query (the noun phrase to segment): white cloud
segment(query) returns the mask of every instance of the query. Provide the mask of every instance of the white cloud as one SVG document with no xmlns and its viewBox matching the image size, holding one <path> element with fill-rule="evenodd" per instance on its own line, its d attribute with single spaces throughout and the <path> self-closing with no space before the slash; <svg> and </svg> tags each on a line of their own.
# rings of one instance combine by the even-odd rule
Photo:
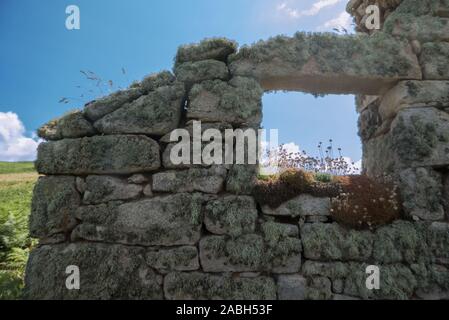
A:
<svg viewBox="0 0 449 320">
<path fill-rule="evenodd" d="M 27 137 L 24 125 L 20 120 L 17 114 L 10 112 L 0 112 L 0 161 L 28 161 L 35 160 L 37 147 L 42 140 L 37 139 L 35 136 L 31 137 Z"/>
<path fill-rule="evenodd" d="M 323 9 L 337 4 L 344 0 L 318 0 L 308 9 L 300 11 L 297 9 L 295 9 L 286 2 L 281 3 L 277 7 L 277 11 L 286 15 L 291 18 L 297 19 L 303 16 L 314 16 L 318 14 Z"/>
<path fill-rule="evenodd" d="M 343 11 L 337 17 L 326 22 L 319 28 L 322 29 L 331 29 L 335 28 L 339 29 L 343 28 L 347 30 L 351 28 L 352 19 L 350 15 L 347 12 Z"/>
</svg>

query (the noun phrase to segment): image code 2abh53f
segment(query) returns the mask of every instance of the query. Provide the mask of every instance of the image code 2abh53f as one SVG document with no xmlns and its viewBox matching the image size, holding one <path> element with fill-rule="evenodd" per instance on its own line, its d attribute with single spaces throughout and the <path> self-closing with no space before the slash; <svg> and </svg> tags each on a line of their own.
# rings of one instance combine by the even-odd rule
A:
<svg viewBox="0 0 449 320">
<path fill-rule="evenodd" d="M 160 1 L 84 0 L 62 1 L 3 0 L 0 4 L 1 73 L 0 130 L 0 300 L 182 300 L 171 313 L 207 317 L 215 315 L 268 315 L 279 310 L 275 300 L 288 300 L 298 308 L 302 300 L 449 300 L 449 0 L 358 0 Z M 222 300 L 228 302 L 211 306 L 209 300 Z M 252 303 L 231 303 L 235 300 L 256 300 Z"/>
</svg>

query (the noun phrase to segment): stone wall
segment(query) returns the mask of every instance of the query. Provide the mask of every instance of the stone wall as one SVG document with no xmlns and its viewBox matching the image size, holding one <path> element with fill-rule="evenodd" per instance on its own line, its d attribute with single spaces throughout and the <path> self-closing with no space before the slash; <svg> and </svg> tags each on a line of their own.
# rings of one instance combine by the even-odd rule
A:
<svg viewBox="0 0 449 320">
<path fill-rule="evenodd" d="M 42 175 L 35 187 L 30 220 L 30 234 L 39 240 L 39 246 L 32 251 L 27 265 L 25 294 L 28 299 L 386 299 L 449 299 L 449 90 L 447 1 L 403 1 L 383 2 L 388 15 L 382 31 L 369 35 L 297 34 L 293 37 L 278 37 L 237 50 L 237 43 L 224 39 L 210 39 L 197 44 L 180 47 L 176 56 L 173 72 L 165 71 L 151 75 L 127 89 L 89 103 L 85 107 L 46 124 L 38 132 L 47 141 L 39 146 L 36 168 Z M 330 198 L 302 194 L 274 209 L 257 203 L 251 194 L 258 169 L 253 165 L 178 165 L 171 162 L 169 155 L 174 146 L 169 134 L 178 127 L 192 131 L 192 120 L 201 120 L 203 129 L 259 128 L 262 116 L 261 98 L 264 92 L 277 89 L 318 93 L 356 93 L 360 132 L 364 150 L 364 171 L 371 176 L 394 175 L 400 186 L 405 214 L 403 219 L 373 231 L 350 230 L 331 220 Z M 67 290 L 66 285 L 66 266 L 79 266 L 81 286 L 79 290 Z M 380 290 L 366 290 L 367 265 L 380 266 Z M 350 1 L 348 9 L 366 5 L 367 1 Z"/>
</svg>

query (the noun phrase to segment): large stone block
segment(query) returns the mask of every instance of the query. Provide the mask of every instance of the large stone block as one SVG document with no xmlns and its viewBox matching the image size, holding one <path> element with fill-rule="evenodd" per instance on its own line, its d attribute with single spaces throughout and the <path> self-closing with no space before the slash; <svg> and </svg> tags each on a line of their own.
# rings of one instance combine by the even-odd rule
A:
<svg viewBox="0 0 449 320">
<path fill-rule="evenodd" d="M 257 81 L 253 79 L 240 77 L 236 77 L 227 83 L 219 80 L 205 81 L 200 84 L 194 85 L 189 94 L 190 104 L 187 111 L 187 117 L 190 119 L 197 119 L 203 121 L 222 121 L 237 125 L 246 125 L 258 127 L 261 121 L 261 100 L 263 92 Z"/>
<path fill-rule="evenodd" d="M 291 236 L 291 228 L 279 224 L 267 223 L 263 226 L 263 236 L 252 234 L 246 234 L 236 238 L 227 238 L 223 236 L 210 236 L 203 238 L 200 242 L 200 253 L 201 265 L 206 272 L 236 272 L 269 271 L 275 273 L 295 273 L 299 272 L 301 265 L 301 241 L 297 238 Z"/>
<path fill-rule="evenodd" d="M 282 205 L 275 209 L 273 209 L 266 205 L 261 208 L 264 214 L 276 216 L 302 217 L 313 216 L 330 216 L 330 198 L 325 198 L 315 197 L 307 194 L 303 194 L 299 196 L 282 204 Z"/>
<path fill-rule="evenodd" d="M 161 87 L 123 106 L 117 110 L 105 116 L 101 119 L 95 122 L 94 126 L 99 132 L 109 134 L 136 134 L 157 135 L 161 136 L 171 131 L 177 127 L 180 121 L 183 99 L 185 95 L 184 86 L 179 83 L 173 85 Z"/>
<path fill-rule="evenodd" d="M 138 197 L 142 192 L 143 187 L 140 185 L 132 184 L 128 184 L 126 179 L 109 176 L 88 176 L 86 179 L 86 187 L 83 198 L 83 202 L 86 204 L 96 204 L 116 200 L 130 200 Z"/>
<path fill-rule="evenodd" d="M 223 38 L 209 38 L 211 39 L 206 39 L 197 44 L 186 45 L 179 47 L 175 60 L 175 64 L 178 65 L 178 64 L 190 61 L 197 61 L 211 59 L 222 61 L 226 61 L 228 56 L 233 53 L 237 50 L 237 43 L 233 41 Z"/>
<path fill-rule="evenodd" d="M 140 248 L 123 246 L 87 243 L 67 244 L 38 247 L 31 252 L 26 271 L 24 296 L 28 299 L 96 299 L 140 299 L 163 299 L 162 284 L 162 278 L 146 265 L 145 260 L 144 250 Z M 70 274 L 65 273 L 68 266 L 78 266 L 80 283 L 79 290 L 69 290 L 66 286 L 66 282 Z"/>
<path fill-rule="evenodd" d="M 207 80 L 213 80 L 217 79 L 222 80 L 228 80 L 229 76 L 229 71 L 225 63 L 220 61 L 214 60 L 204 60 L 202 61 L 190 62 L 186 62 L 178 65 L 175 69 L 175 73 L 177 77 L 178 81 L 184 82 L 190 86 L 191 85 Z"/>
<path fill-rule="evenodd" d="M 272 300 L 276 299 L 276 286 L 273 278 L 263 277 L 248 278 L 240 277 L 232 277 L 229 275 L 215 275 L 195 272 L 193 273 L 171 273 L 166 276 L 164 280 L 164 290 L 166 298 L 172 300 L 265 300 Z"/>
<path fill-rule="evenodd" d="M 155 269 L 164 274 L 173 271 L 191 271 L 199 269 L 199 260 L 198 255 L 197 248 L 192 246 L 185 246 L 169 249 L 151 250 L 147 252 L 146 257 L 147 264 L 154 269 Z"/>
<path fill-rule="evenodd" d="M 443 204 L 444 204 L 443 193 L 443 179 L 442 174 L 429 168 L 417 168 L 413 169 L 407 169 L 400 172 L 400 184 L 399 186 L 404 210 L 408 216 L 424 220 L 428 220 L 432 221 L 444 219 L 445 215 Z"/>
<path fill-rule="evenodd" d="M 157 245 L 164 246 L 193 245 L 199 240 L 202 221 L 202 199 L 199 195 L 191 194 L 177 194 L 164 197 L 158 197 L 127 203 L 83 207 L 78 214 L 81 224 L 76 227 L 72 234 L 72 240 L 80 239 L 130 245 L 152 246 Z"/>
<path fill-rule="evenodd" d="M 390 131 L 386 134 L 372 139 L 366 142 L 364 146 L 364 168 L 369 176 L 380 176 L 384 174 L 397 174 L 399 170 L 403 170 L 412 167 L 446 167 L 449 163 L 449 114 L 435 108 L 412 108 L 401 110 L 392 122 Z"/>
<path fill-rule="evenodd" d="M 196 191 L 213 194 L 216 194 L 222 191 L 227 172 L 226 168 L 222 166 L 213 166 L 210 168 L 192 168 L 182 171 L 170 171 L 158 173 L 153 175 L 152 189 L 156 192 L 191 192 Z"/>
<path fill-rule="evenodd" d="M 449 53 L 449 43 L 444 42 L 442 43 L 427 43 L 423 45 L 422 50 L 420 57 L 420 61 L 422 66 L 423 72 L 423 78 L 427 80 L 449 80 L 449 65 L 448 61 Z"/>
<path fill-rule="evenodd" d="M 395 117 L 400 110 L 407 108 L 432 107 L 441 108 L 449 105 L 449 97 L 447 93 L 449 90 L 449 81 L 428 81 L 402 81 L 386 93 L 383 97 L 379 108 L 379 112 L 383 120 L 391 119 Z"/>
<path fill-rule="evenodd" d="M 230 58 L 230 69 L 233 76 L 242 76 L 253 77 L 259 81 L 264 90 L 286 90 L 303 91 L 315 93 L 357 93 L 371 95 L 379 95 L 401 79 L 421 79 L 421 71 L 416 57 L 407 41 L 403 41 L 383 33 L 377 33 L 371 36 L 342 36 L 327 34 L 315 34 L 297 33 L 292 37 L 278 36 L 266 41 L 261 41 L 252 46 L 240 48 L 240 52 Z"/>
<path fill-rule="evenodd" d="M 235 164 L 230 168 L 226 184 L 226 189 L 228 192 L 240 195 L 251 195 L 253 191 L 255 185 L 257 181 L 258 165 L 247 165 Z"/>
<path fill-rule="evenodd" d="M 75 217 L 77 208 L 80 204 L 80 196 L 75 186 L 75 177 L 63 176 L 48 176 L 39 178 L 34 189 L 31 209 L 30 222 L 30 236 L 38 238 L 47 238 L 59 233 L 64 234 L 71 231 L 77 223 Z"/>
<path fill-rule="evenodd" d="M 255 231 L 256 221 L 258 213 L 254 199 L 247 196 L 225 196 L 208 202 L 205 207 L 205 215 L 204 222 L 207 230 L 218 235 L 225 235 L 238 236 L 245 233 L 251 233 Z"/>
<path fill-rule="evenodd" d="M 278 300 L 305 300 L 306 296 L 307 288 L 307 279 L 302 276 L 298 274 L 293 274 L 291 275 L 279 275 L 277 279 L 278 295 Z"/>
<path fill-rule="evenodd" d="M 399 13 L 394 13 L 387 18 L 384 25 L 384 31 L 391 34 L 396 37 L 403 37 L 412 40 L 417 40 L 423 43 L 428 42 L 440 42 L 449 41 L 449 19 L 446 17 L 437 17 L 429 15 L 423 15 L 417 16 L 413 14 L 398 12 Z M 428 1 L 414 1 L 417 2 L 421 2 L 425 3 Z"/>
<path fill-rule="evenodd" d="M 86 119 L 81 111 L 74 111 L 58 119 L 53 120 L 49 122 L 40 128 L 39 128 L 37 132 L 39 137 L 48 140 L 59 140 L 65 138 L 77 138 L 94 135 L 96 131 L 95 130 L 90 122 Z"/>
<path fill-rule="evenodd" d="M 141 89 L 144 93 L 148 93 L 155 90 L 160 87 L 163 87 L 171 85 L 175 82 L 176 78 L 175 77 L 170 71 L 165 70 L 160 72 L 151 74 L 145 77 L 139 85 Z"/>
<path fill-rule="evenodd" d="M 128 88 L 130 89 L 121 90 L 114 93 L 110 95 L 88 103 L 85 107 L 84 111 L 88 120 L 95 121 L 101 118 L 107 114 L 113 112 L 127 103 L 131 102 L 142 96 L 142 92 L 140 88 Z"/>
<path fill-rule="evenodd" d="M 145 136 L 115 135 L 113 136 L 96 136 L 87 138 L 75 139 L 67 139 L 43 143 L 39 144 L 36 166 L 38 172 L 44 174 L 73 174 L 77 175 L 98 174 L 126 174 L 138 172 L 153 171 L 160 167 L 160 162 L 159 145 L 153 140 Z"/>
<path fill-rule="evenodd" d="M 368 231 L 363 231 L 347 230 L 335 223 L 331 224 L 316 223 L 314 224 L 306 224 L 301 227 L 300 231 L 304 252 L 304 256 L 308 259 L 325 261 L 330 260 L 340 260 L 365 261 L 371 257 L 373 245 L 373 234 Z"/>
<path fill-rule="evenodd" d="M 430 252 L 427 242 L 425 229 L 428 227 L 423 224 L 419 224 L 406 221 L 398 221 L 390 225 L 385 226 L 376 230 L 374 238 L 373 251 L 373 255 L 374 261 L 384 264 L 401 263 L 407 263 L 412 264 L 418 262 L 429 262 Z"/>
<path fill-rule="evenodd" d="M 235 239 L 228 239 L 223 236 L 210 236 L 202 238 L 199 244 L 201 264 L 205 272 L 235 272 L 258 271 L 264 268 L 265 245 L 262 237 L 255 234 L 247 234 Z"/>
</svg>

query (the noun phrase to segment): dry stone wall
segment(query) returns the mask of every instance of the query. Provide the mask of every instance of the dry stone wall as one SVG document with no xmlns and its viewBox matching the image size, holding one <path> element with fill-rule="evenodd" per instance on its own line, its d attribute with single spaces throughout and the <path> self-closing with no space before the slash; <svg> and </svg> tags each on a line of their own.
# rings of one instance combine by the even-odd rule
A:
<svg viewBox="0 0 449 320">
<path fill-rule="evenodd" d="M 30 234 L 39 240 L 39 246 L 31 252 L 26 271 L 26 297 L 30 299 L 419 299 L 449 299 L 449 84 L 446 23 L 449 7 L 446 1 L 405 1 L 380 1 L 386 20 L 381 31 L 368 35 L 340 36 L 328 34 L 297 34 L 292 37 L 278 37 L 237 50 L 237 43 L 224 39 L 210 39 L 180 48 L 175 59 L 174 73 L 166 71 L 151 75 L 127 89 L 89 103 L 82 109 L 50 122 L 39 129 L 39 135 L 48 141 L 39 146 L 36 168 L 42 175 L 35 187 L 30 220 Z M 356 93 L 360 132 L 364 150 L 364 171 L 371 176 L 390 174 L 399 182 L 406 215 L 403 219 L 373 231 L 350 230 L 332 221 L 330 198 L 303 194 L 274 208 L 257 203 L 251 194 L 257 173 L 256 165 L 189 165 L 172 163 L 169 155 L 174 145 L 169 134 L 178 127 L 192 132 L 192 120 L 202 120 L 202 129 L 260 128 L 262 116 L 261 98 L 264 92 L 277 89 L 305 91 L 315 93 Z M 379 290 L 368 290 L 365 285 L 367 265 L 378 265 L 381 273 Z M 66 289 L 66 268 L 71 265 L 79 266 L 80 290 Z M 372 2 L 359 0 L 348 3 L 348 11 L 354 12 Z M 354 13 L 359 25 L 363 18 Z"/>
</svg>

